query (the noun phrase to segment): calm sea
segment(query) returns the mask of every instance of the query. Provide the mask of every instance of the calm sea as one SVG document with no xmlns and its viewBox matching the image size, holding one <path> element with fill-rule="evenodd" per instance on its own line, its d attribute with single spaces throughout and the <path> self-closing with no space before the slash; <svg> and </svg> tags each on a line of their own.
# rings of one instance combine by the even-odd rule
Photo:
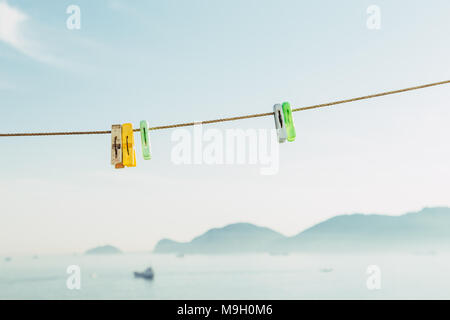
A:
<svg viewBox="0 0 450 320">
<path fill-rule="evenodd" d="M 35 258 L 28 256 L 14 257 L 8 262 L 1 258 L 0 263 L 0 299 L 335 299 L 411 299 L 415 298 L 434 299 L 450 299 L 450 254 L 439 254 L 428 255 L 396 254 L 384 255 L 306 255 L 298 254 L 274 256 L 266 254 L 256 255 L 190 256 L 180 258 L 173 255 L 127 254 L 104 256 L 42 256 Z M 66 283 L 68 276 L 66 270 L 69 265 L 79 265 L 81 272 L 81 290 L 68 290 Z M 375 274 L 368 274 L 367 270 L 370 265 L 378 265 L 380 289 L 371 290 L 367 289 L 367 279 Z M 134 278 L 133 271 L 141 271 L 150 266 L 155 270 L 155 277 L 153 281 Z"/>
</svg>

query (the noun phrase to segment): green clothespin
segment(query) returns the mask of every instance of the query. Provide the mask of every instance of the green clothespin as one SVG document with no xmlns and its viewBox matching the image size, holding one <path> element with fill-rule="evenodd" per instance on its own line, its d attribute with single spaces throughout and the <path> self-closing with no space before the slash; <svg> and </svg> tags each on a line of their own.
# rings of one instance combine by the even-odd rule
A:
<svg viewBox="0 0 450 320">
<path fill-rule="evenodd" d="M 289 102 L 283 102 L 282 107 L 284 118 L 287 134 L 287 140 L 290 142 L 294 141 L 296 137 L 296 133 L 293 120 L 291 107 L 290 106 Z"/>
<path fill-rule="evenodd" d="M 146 161 L 151 159 L 150 147 L 149 126 L 148 122 L 146 120 L 142 120 L 140 123 L 140 131 L 141 137 L 142 151 L 143 157 Z"/>
</svg>

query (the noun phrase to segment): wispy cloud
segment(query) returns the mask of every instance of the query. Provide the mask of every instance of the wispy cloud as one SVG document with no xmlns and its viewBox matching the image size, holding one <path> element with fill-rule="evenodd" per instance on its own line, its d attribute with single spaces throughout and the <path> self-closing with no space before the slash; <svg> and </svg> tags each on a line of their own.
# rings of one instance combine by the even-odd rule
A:
<svg viewBox="0 0 450 320">
<path fill-rule="evenodd" d="M 0 1 L 0 39 L 8 44 L 21 51 L 23 51 L 26 46 L 26 42 L 23 38 L 21 34 L 21 28 L 23 24 L 28 18 L 28 16 L 19 10 L 15 8 L 10 6 L 6 1 Z"/>
<path fill-rule="evenodd" d="M 117 49 L 113 50 L 101 43 L 101 39 L 93 39 L 87 38 L 79 32 L 67 30 L 64 21 L 57 25 L 45 25 L 35 20 L 20 8 L 12 5 L 6 0 L 0 0 L 0 44 L 4 44 L 12 48 L 17 52 L 35 61 L 76 73 L 91 74 L 98 68 L 98 65 L 92 64 L 92 57 L 107 57 L 112 55 L 111 59 L 116 59 L 121 56 Z M 134 19 L 138 19 L 136 10 L 126 5 L 120 1 L 114 1 L 110 3 L 110 8 L 134 16 Z M 0 83 L 0 89 L 4 90 L 11 89 L 11 86 Z"/>
<path fill-rule="evenodd" d="M 27 36 L 26 29 L 31 20 L 29 16 L 18 8 L 12 6 L 5 0 L 0 0 L 0 40 L 25 55 L 39 62 L 61 67 L 66 66 L 66 63 L 60 58 L 49 52 L 41 44 L 34 40 L 29 36 Z"/>
<path fill-rule="evenodd" d="M 23 12 L 19 9 L 11 6 L 5 1 L 0 1 L 0 40 L 4 42 L 20 52 L 38 61 L 46 63 L 54 63 L 56 60 L 49 55 L 43 54 L 37 43 L 25 37 L 24 32 L 25 24 L 29 19 L 28 15 Z"/>
</svg>

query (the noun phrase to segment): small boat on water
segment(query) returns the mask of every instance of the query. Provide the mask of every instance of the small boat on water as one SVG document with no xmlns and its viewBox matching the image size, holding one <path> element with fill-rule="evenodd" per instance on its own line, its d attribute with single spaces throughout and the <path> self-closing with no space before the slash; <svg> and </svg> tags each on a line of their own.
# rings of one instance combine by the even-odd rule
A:
<svg viewBox="0 0 450 320">
<path fill-rule="evenodd" d="M 10 257 L 5 257 L 4 260 L 5 262 L 9 262 L 13 259 Z"/>
<path fill-rule="evenodd" d="M 153 268 L 148 268 L 143 272 L 134 272 L 135 279 L 136 278 L 142 278 L 146 279 L 151 280 L 154 278 L 154 273 L 152 269 Z"/>
</svg>

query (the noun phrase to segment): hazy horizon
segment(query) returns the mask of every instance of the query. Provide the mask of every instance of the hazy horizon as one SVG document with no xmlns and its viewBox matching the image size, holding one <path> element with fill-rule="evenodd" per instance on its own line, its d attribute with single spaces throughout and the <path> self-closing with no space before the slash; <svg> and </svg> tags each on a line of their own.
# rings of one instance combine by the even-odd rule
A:
<svg viewBox="0 0 450 320">
<path fill-rule="evenodd" d="M 151 247 L 147 249 L 135 250 L 125 250 L 119 245 L 113 241 L 95 245 L 87 248 L 80 248 L 77 250 L 69 252 L 68 251 L 64 252 L 44 252 L 44 255 L 51 254 L 58 254 L 62 255 L 67 254 L 84 254 L 90 249 L 109 245 L 117 248 L 123 253 L 142 253 L 147 252 L 149 253 L 153 251 L 157 242 L 164 239 L 169 239 L 167 238 L 161 238 Z M 438 209 L 443 208 L 450 209 L 450 207 L 425 207 L 420 210 L 404 212 L 404 213 L 398 215 L 394 215 L 374 213 L 364 213 L 358 212 L 346 214 L 338 214 L 328 219 L 338 216 L 359 214 L 366 215 L 398 216 L 402 216 L 411 213 L 416 213 L 421 212 L 427 209 Z M 189 239 L 186 240 L 170 239 L 178 242 L 185 243 L 189 242 L 210 230 L 215 229 L 219 229 L 223 228 L 227 226 L 238 224 L 245 224 L 250 222 L 244 221 L 238 221 L 234 222 L 231 222 L 224 225 L 216 226 L 212 226 Z M 251 224 L 258 227 L 267 228 L 276 232 L 280 234 L 285 237 L 291 237 L 299 234 L 309 229 L 309 228 L 317 225 L 328 220 L 327 218 L 314 224 L 304 229 L 302 229 L 292 234 L 285 234 L 275 229 L 270 226 L 265 225 Z M 42 254 L 34 251 L 32 252 L 25 252 L 19 253 L 19 256 Z M 5 256 L 10 255 L 15 253 L 10 252 L 9 254 L 2 254 Z M 300 253 L 298 252 L 291 252 L 294 253 Z"/>
</svg>

